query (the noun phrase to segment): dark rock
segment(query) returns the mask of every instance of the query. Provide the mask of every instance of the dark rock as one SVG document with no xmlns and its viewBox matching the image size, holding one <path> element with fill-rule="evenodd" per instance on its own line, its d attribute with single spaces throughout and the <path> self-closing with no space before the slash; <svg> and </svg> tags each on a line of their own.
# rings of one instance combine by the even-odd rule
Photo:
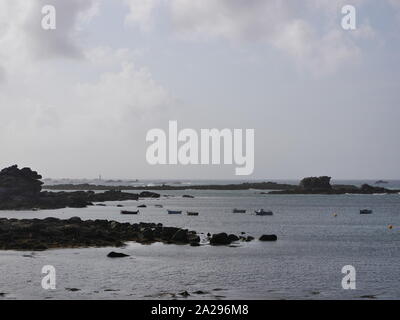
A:
<svg viewBox="0 0 400 320">
<path fill-rule="evenodd" d="M 195 247 L 201 246 L 200 245 L 200 243 L 196 242 L 190 242 L 190 246 Z"/>
<path fill-rule="evenodd" d="M 79 217 L 71 217 L 71 218 L 67 220 L 71 223 L 78 223 L 82 222 L 82 219 Z"/>
<path fill-rule="evenodd" d="M 254 237 L 250 236 L 248 236 L 245 241 L 248 242 L 255 240 L 254 239 Z"/>
<path fill-rule="evenodd" d="M 213 234 L 211 238 L 210 243 L 212 245 L 229 245 L 231 242 L 227 234 L 225 233 L 220 233 L 218 234 Z"/>
<path fill-rule="evenodd" d="M 194 198 L 194 196 L 188 195 L 184 195 L 181 197 L 186 198 Z"/>
<path fill-rule="evenodd" d="M 231 242 L 239 241 L 239 237 L 233 234 L 230 234 L 228 237 Z"/>
<path fill-rule="evenodd" d="M 160 198 L 160 194 L 148 191 L 144 191 L 139 194 L 140 199 L 141 198 Z"/>
<path fill-rule="evenodd" d="M 172 236 L 171 240 L 175 242 L 184 243 L 188 243 L 188 231 L 183 229 L 180 229 Z"/>
<path fill-rule="evenodd" d="M 143 239 L 149 241 L 155 240 L 154 239 L 154 233 L 152 229 L 150 228 L 146 228 L 143 232 Z"/>
<path fill-rule="evenodd" d="M 24 196 L 33 197 L 37 196 L 40 192 L 42 187 L 43 182 L 39 180 L 43 177 L 35 171 L 33 171 L 29 168 L 19 169 L 17 165 L 13 165 L 0 171 L 0 196 L 2 199 L 6 198 L 10 196 Z"/>
<path fill-rule="evenodd" d="M 164 240 L 170 240 L 175 233 L 179 230 L 179 228 L 173 227 L 164 227 L 162 230 L 161 234 L 161 238 Z"/>
<path fill-rule="evenodd" d="M 263 235 L 258 239 L 261 241 L 277 241 L 277 236 L 273 234 L 274 235 Z"/>
<path fill-rule="evenodd" d="M 209 293 L 201 290 L 198 290 L 192 293 L 197 294 L 199 294 L 200 295 Z"/>
<path fill-rule="evenodd" d="M 319 177 L 309 177 L 302 179 L 299 186 L 303 189 L 308 190 L 331 190 L 332 188 L 331 184 L 330 183 L 331 177 L 326 176 L 323 176 Z"/>
<path fill-rule="evenodd" d="M 139 208 L 144 208 L 148 207 L 144 204 L 136 206 Z"/>
<path fill-rule="evenodd" d="M 112 258 L 117 258 L 128 257 L 129 255 L 123 253 L 115 252 L 111 251 L 113 252 L 110 252 L 107 256 L 107 257 Z"/>
<path fill-rule="evenodd" d="M 186 291 L 182 291 L 184 292 L 182 292 L 178 294 L 184 297 L 187 297 L 191 295 Z"/>
<path fill-rule="evenodd" d="M 199 243 L 201 239 L 200 238 L 196 233 L 192 232 L 190 233 L 188 233 L 187 239 L 189 243 Z"/>
</svg>

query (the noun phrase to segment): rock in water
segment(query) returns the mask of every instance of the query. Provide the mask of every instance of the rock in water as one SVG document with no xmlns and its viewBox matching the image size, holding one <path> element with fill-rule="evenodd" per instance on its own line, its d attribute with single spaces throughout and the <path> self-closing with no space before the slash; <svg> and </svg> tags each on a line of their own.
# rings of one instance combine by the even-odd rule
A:
<svg viewBox="0 0 400 320">
<path fill-rule="evenodd" d="M 127 254 L 111 251 L 113 252 L 110 252 L 107 256 L 107 257 L 112 258 L 118 258 L 127 257 L 130 255 L 125 255 Z"/>
<path fill-rule="evenodd" d="M 261 241 L 277 241 L 277 236 L 275 235 L 263 235 L 258 239 Z"/>
<path fill-rule="evenodd" d="M 213 234 L 210 240 L 210 244 L 213 245 L 228 245 L 232 242 L 231 241 L 226 233 L 220 233 L 218 234 Z"/>
<path fill-rule="evenodd" d="M 331 190 L 332 188 L 331 184 L 330 183 L 331 177 L 326 176 L 323 176 L 319 177 L 308 177 L 301 180 L 300 184 L 300 188 L 307 190 Z"/>
<path fill-rule="evenodd" d="M 171 240 L 175 242 L 184 243 L 188 243 L 188 230 L 183 229 L 179 229 L 172 237 Z"/>
<path fill-rule="evenodd" d="M 144 191 L 139 194 L 140 199 L 141 198 L 159 198 L 160 196 L 160 194 L 148 191 Z"/>
</svg>

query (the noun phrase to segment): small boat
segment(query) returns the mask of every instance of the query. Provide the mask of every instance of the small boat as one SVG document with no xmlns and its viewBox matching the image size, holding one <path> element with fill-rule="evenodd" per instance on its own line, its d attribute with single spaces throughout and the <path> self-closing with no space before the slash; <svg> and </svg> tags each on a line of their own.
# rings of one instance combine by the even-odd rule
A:
<svg viewBox="0 0 400 320">
<path fill-rule="evenodd" d="M 198 216 L 199 214 L 199 212 L 187 211 L 187 215 L 190 216 Z"/>
<path fill-rule="evenodd" d="M 246 213 L 246 210 L 244 209 L 240 209 L 234 208 L 233 211 L 233 213 Z"/>
<path fill-rule="evenodd" d="M 256 215 L 263 216 L 269 216 L 273 215 L 273 212 L 269 210 L 267 211 L 264 210 L 264 209 L 260 209 L 255 211 Z"/>
<path fill-rule="evenodd" d="M 139 213 L 139 210 L 134 211 L 122 210 L 121 209 L 121 214 L 130 214 L 134 215 Z"/>
<path fill-rule="evenodd" d="M 371 214 L 374 212 L 370 209 L 362 209 L 361 211 L 360 209 L 360 214 Z"/>
<path fill-rule="evenodd" d="M 163 205 L 157 204 L 154 206 L 157 208 L 163 208 Z"/>
<path fill-rule="evenodd" d="M 167 210 L 168 212 L 168 214 L 182 214 L 182 211 L 174 210 Z"/>
<path fill-rule="evenodd" d="M 144 204 L 136 206 L 139 208 L 144 208 L 148 207 Z"/>
</svg>

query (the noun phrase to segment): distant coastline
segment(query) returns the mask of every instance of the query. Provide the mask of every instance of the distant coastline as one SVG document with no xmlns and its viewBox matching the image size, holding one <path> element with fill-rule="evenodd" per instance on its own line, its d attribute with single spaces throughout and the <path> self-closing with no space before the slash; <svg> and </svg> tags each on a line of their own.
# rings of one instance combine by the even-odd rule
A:
<svg viewBox="0 0 400 320">
<path fill-rule="evenodd" d="M 142 190 L 165 191 L 198 190 L 253 190 L 265 190 L 264 194 L 375 194 L 399 194 L 400 190 L 373 186 L 368 184 L 364 184 L 360 187 L 354 185 L 340 184 L 330 184 L 330 177 L 309 177 L 302 180 L 299 185 L 273 182 L 253 182 L 228 184 L 181 185 L 177 186 L 166 184 L 150 186 L 113 185 L 106 185 L 85 183 L 75 184 L 72 183 L 64 184 L 44 185 L 43 188 L 48 190 L 79 191 L 137 191 Z M 307 184 L 307 180 L 312 182 Z"/>
</svg>

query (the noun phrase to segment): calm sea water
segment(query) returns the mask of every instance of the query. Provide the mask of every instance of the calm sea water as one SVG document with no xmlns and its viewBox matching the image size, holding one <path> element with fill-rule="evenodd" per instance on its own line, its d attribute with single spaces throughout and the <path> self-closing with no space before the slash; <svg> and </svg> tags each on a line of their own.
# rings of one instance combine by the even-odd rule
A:
<svg viewBox="0 0 400 320">
<path fill-rule="evenodd" d="M 108 202 L 106 207 L 91 207 L 83 209 L 67 209 L 33 212 L 29 211 L 17 212 L 0 211 L 0 217 L 29 218 L 43 218 L 51 216 L 63 218 L 79 216 L 83 219 L 109 219 L 128 222 L 160 222 L 166 225 L 183 227 L 205 233 L 225 232 L 238 234 L 244 232 L 257 238 L 264 234 L 277 234 L 279 240 L 273 243 L 256 241 L 239 244 L 233 247 L 213 247 L 206 245 L 199 247 L 160 244 L 144 245 L 132 243 L 123 248 L 58 249 L 39 252 L 0 251 L 0 293 L 4 293 L 0 298 L 9 299 L 168 299 L 185 290 L 191 293 L 190 299 L 358 299 L 366 295 L 382 299 L 400 299 L 400 195 L 264 195 L 255 190 L 241 191 L 199 191 L 188 190 L 176 192 L 159 192 L 172 197 L 157 200 L 129 201 L 123 203 L 127 210 L 143 203 L 149 205 L 136 216 L 121 216 L 115 202 Z M 41 270 L 44 265 L 54 265 L 57 273 L 57 289 L 48 291 L 41 288 Z M 356 268 L 356 290 L 343 290 L 341 285 L 342 277 L 341 268 L 349 264 Z M 199 211 L 200 216 L 172 215 L 166 214 L 166 208 Z M 105 256 L 112 250 L 128 253 L 130 257 L 122 259 L 110 259 Z M 272 209 L 275 216 L 261 217 L 251 213 L 258 208 Z M 361 208 L 370 208 L 374 210 L 373 215 L 359 215 Z M 231 212 L 234 207 L 247 209 L 247 214 L 235 214 Z M 182 194 L 192 194 L 194 199 L 181 198 Z M 400 183 L 392 181 L 391 186 L 397 187 Z M 164 208 L 156 208 L 154 204 L 163 204 Z M 199 289 L 205 293 L 195 294 Z M 79 291 L 69 291 L 71 287 Z"/>
</svg>

